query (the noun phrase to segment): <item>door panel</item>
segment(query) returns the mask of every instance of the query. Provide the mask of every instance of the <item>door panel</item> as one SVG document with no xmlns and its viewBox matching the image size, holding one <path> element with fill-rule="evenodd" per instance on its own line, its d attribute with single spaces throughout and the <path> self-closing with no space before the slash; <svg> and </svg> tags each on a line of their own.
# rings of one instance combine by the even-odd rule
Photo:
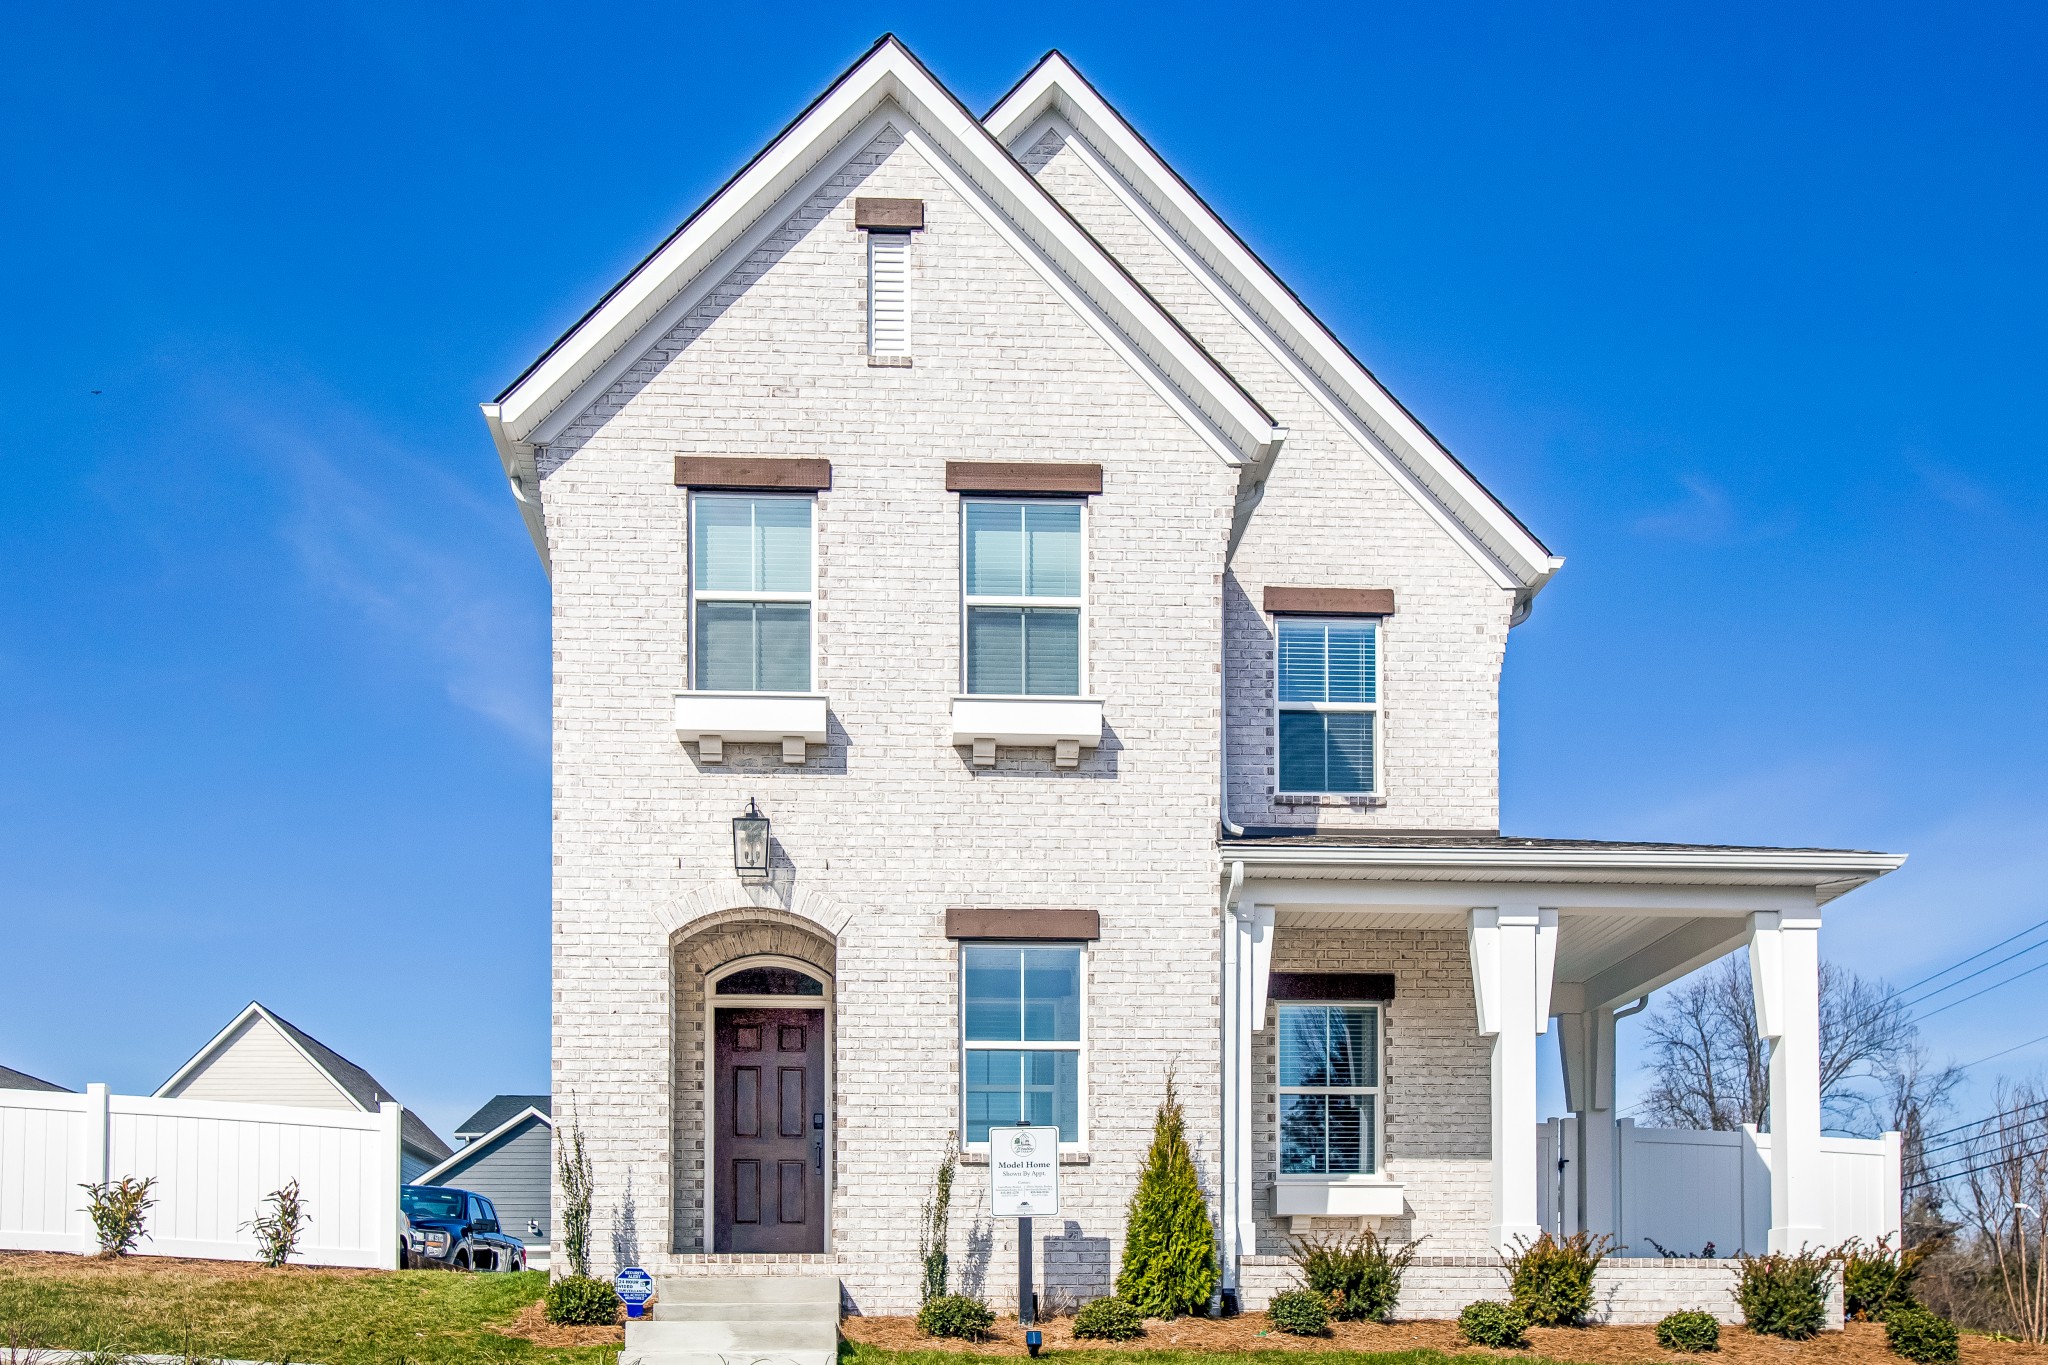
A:
<svg viewBox="0 0 2048 1365">
<path fill-rule="evenodd" d="M 721 1253 L 815 1253 L 824 1251 L 824 1016 L 820 1009 L 720 1008 L 714 1011 L 714 1118 L 712 1250 Z"/>
</svg>

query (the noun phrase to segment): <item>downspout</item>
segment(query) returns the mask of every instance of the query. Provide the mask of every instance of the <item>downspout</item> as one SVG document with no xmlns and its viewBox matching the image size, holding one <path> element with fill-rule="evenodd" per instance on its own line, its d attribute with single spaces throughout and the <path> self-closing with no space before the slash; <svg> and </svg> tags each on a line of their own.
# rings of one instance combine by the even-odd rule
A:
<svg viewBox="0 0 2048 1365">
<path fill-rule="evenodd" d="M 1221 901 L 1220 927 L 1222 976 L 1221 1009 L 1221 1134 L 1222 1170 L 1219 1238 L 1222 1254 L 1221 1306 L 1226 1315 L 1237 1310 L 1240 1303 L 1237 1236 L 1239 1200 L 1237 1148 L 1239 1137 L 1236 1122 L 1238 1090 L 1244 1079 L 1238 1074 L 1236 1035 L 1242 1023 L 1243 1002 L 1240 997 L 1239 942 L 1236 907 L 1243 888 L 1245 866 L 1240 859 L 1231 862 Z"/>
</svg>

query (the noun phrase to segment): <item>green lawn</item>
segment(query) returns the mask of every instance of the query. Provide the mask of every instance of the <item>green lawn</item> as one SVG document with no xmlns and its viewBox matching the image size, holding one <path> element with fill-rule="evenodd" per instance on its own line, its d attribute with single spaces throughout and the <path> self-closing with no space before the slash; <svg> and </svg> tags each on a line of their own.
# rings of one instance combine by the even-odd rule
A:
<svg viewBox="0 0 2048 1365">
<path fill-rule="evenodd" d="M 546 1348 L 484 1330 L 486 1324 L 505 1324 L 545 1292 L 546 1274 L 474 1275 L 439 1272 L 334 1273 L 298 1268 L 276 1271 L 135 1258 L 111 1265 L 74 1258 L 0 1256 L 0 1358 L 10 1342 L 95 1351 L 202 1355 L 207 1357 L 329 1365 L 480 1365 L 611 1365 L 617 1347 Z"/>
</svg>

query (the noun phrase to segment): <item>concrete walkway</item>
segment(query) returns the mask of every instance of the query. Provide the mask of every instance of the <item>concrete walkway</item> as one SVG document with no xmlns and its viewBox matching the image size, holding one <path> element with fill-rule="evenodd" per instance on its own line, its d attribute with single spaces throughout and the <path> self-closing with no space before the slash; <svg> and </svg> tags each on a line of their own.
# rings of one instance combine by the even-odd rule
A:
<svg viewBox="0 0 2048 1365">
<path fill-rule="evenodd" d="M 763 1277 L 725 1278 L 660 1278 L 650 1320 L 629 1321 L 619 1365 L 834 1365 L 837 1355 L 841 1289 L 837 1277 Z"/>
</svg>

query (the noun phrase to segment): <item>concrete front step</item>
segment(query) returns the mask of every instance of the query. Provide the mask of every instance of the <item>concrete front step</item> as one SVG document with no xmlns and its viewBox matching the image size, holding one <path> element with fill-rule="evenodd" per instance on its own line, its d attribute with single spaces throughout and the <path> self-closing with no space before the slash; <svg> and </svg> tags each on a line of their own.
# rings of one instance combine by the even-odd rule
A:
<svg viewBox="0 0 2048 1365">
<path fill-rule="evenodd" d="M 836 1322 L 840 1303 L 841 1286 L 837 1276 L 796 1276 L 752 1275 L 744 1276 L 659 1276 L 656 1286 L 658 1301 L 665 1304 L 722 1305 L 771 1304 L 786 1310 L 823 1307 Z"/>
<path fill-rule="evenodd" d="M 649 1318 L 629 1321 L 619 1365 L 836 1365 L 841 1288 L 837 1278 L 812 1276 L 747 1276 L 707 1278 L 660 1277 Z"/>
<path fill-rule="evenodd" d="M 628 1345 L 659 1353 L 684 1352 L 727 1354 L 767 1354 L 798 1351 L 837 1350 L 837 1325 L 810 1322 L 750 1323 L 657 1320 L 641 1320 L 627 1322 Z"/>
<path fill-rule="evenodd" d="M 748 1323 L 765 1323 L 812 1322 L 835 1327 L 839 1315 L 838 1304 L 759 1301 L 717 1302 L 671 1301 L 662 1295 L 650 1307 L 647 1314 L 652 1320 L 665 1321 Z"/>
<path fill-rule="evenodd" d="M 632 1336 L 632 1324 L 628 1325 L 628 1341 L 618 1358 L 617 1365 L 836 1365 L 837 1351 L 820 1351 L 720 1353 L 716 1352 L 668 1351 L 649 1352 L 635 1347 Z"/>
</svg>

